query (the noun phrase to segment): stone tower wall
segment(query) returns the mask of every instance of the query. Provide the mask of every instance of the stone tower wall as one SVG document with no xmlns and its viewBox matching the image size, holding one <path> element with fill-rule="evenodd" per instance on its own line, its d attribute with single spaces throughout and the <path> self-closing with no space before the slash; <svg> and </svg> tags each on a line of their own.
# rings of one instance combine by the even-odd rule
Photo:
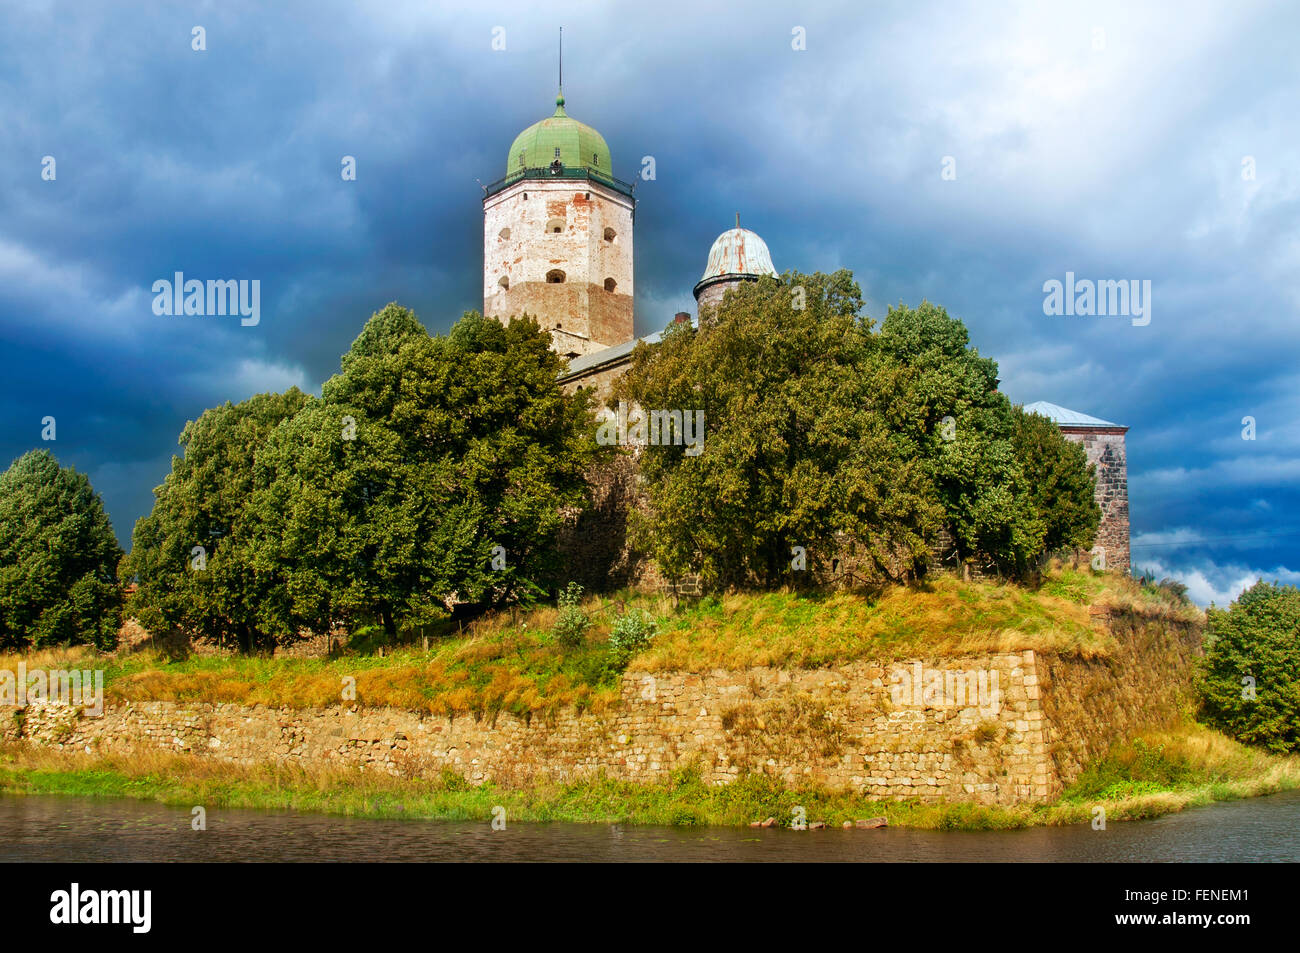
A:
<svg viewBox="0 0 1300 953">
<path fill-rule="evenodd" d="M 1095 544 L 1104 549 L 1107 568 L 1126 573 L 1130 570 L 1130 529 L 1125 438 L 1126 428 L 1103 428 L 1062 425 L 1060 429 L 1066 438 L 1083 445 L 1089 463 L 1096 463 L 1096 481 L 1095 498 L 1103 514 Z"/>
<path fill-rule="evenodd" d="M 503 321 L 527 312 L 552 333 L 552 347 L 560 354 L 582 355 L 631 340 L 633 333 L 633 200 L 592 180 L 524 179 L 484 200 L 484 315 Z M 548 282 L 547 274 L 557 269 L 565 274 L 563 283 Z M 613 239 L 605 239 L 605 229 L 613 229 Z M 559 234 L 547 228 L 559 222 Z M 613 291 L 606 288 L 608 278 L 614 282 Z"/>
<path fill-rule="evenodd" d="M 744 279 L 736 279 L 727 281 L 719 281 L 708 286 L 701 290 L 696 300 L 699 312 L 703 313 L 706 308 L 715 308 L 720 305 L 727 291 L 740 285 Z"/>
</svg>

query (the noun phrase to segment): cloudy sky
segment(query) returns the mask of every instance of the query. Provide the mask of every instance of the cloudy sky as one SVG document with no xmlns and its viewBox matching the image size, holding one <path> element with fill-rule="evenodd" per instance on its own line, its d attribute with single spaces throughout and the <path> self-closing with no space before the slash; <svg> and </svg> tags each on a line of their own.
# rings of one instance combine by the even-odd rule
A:
<svg viewBox="0 0 1300 953">
<path fill-rule="evenodd" d="M 1300 273 L 1300 69 L 1294 53 L 1300 13 L 1284 4 L 978 3 L 613 3 L 522 5 L 412 3 L 71 3 L 8 1 L 0 12 L 0 407 L 0 454 L 5 462 L 38 445 L 91 475 L 125 544 L 167 469 L 182 425 L 211 405 L 294 384 L 317 392 L 370 313 L 395 299 L 413 308 L 434 332 L 481 304 L 481 194 L 477 182 L 500 178 L 515 133 L 553 111 L 557 28 L 564 26 L 567 111 L 607 137 L 618 177 L 633 180 L 653 155 L 656 178 L 637 182 L 636 331 L 645 335 L 688 308 L 712 239 L 739 213 L 768 243 L 778 270 L 854 270 L 877 317 L 890 303 L 934 300 L 965 321 L 979 350 L 1000 362 L 1004 390 L 1018 403 L 1043 399 L 1127 425 L 1135 562 L 1187 582 L 1197 601 L 1224 603 L 1257 577 L 1300 582 L 1300 360 L 1297 284 Z M 155 316 L 151 284 L 179 270 L 188 277 L 260 279 L 261 323 L 244 328 L 237 318 Z M 1072 272 L 1079 278 L 1151 281 L 1150 324 L 1119 317 L 1045 315 L 1043 284 Z M 40 440 L 44 416 L 58 421 L 54 444 Z M 356 181 L 341 178 L 342 156 L 356 157 Z M 1255 418 L 1255 440 L 1242 439 L 1244 417 Z"/>
</svg>

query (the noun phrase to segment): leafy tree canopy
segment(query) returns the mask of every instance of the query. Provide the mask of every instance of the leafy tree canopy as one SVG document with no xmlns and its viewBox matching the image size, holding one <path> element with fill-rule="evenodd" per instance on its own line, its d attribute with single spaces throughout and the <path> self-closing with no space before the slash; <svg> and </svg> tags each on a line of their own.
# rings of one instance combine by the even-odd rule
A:
<svg viewBox="0 0 1300 953">
<path fill-rule="evenodd" d="M 154 630 L 175 628 L 247 650 L 271 640 L 258 619 L 262 601 L 272 597 L 273 580 L 255 573 L 244 557 L 256 525 L 249 508 L 255 481 L 255 461 L 275 428 L 303 408 L 308 397 L 295 387 L 283 394 L 259 394 L 239 403 L 212 408 L 184 427 L 179 439 L 184 454 L 173 457 L 171 471 L 156 491 L 152 513 L 136 522 L 131 553 L 123 563 L 123 576 L 139 583 L 129 608 L 145 627 Z"/>
<path fill-rule="evenodd" d="M 874 576 L 897 578 L 924 570 L 944 530 L 962 559 L 990 569 L 1020 573 L 1048 547 L 1090 544 L 1100 517 L 1082 450 L 1026 417 L 998 391 L 997 365 L 970 347 L 966 328 L 936 305 L 891 308 L 878 329 L 862 311 L 861 291 L 848 271 L 828 275 L 792 273 L 741 285 L 701 316 L 701 328 L 673 325 L 657 347 L 639 347 L 616 395 L 649 410 L 703 410 L 707 431 L 703 453 L 694 456 L 679 446 L 649 446 L 640 455 L 650 506 L 634 521 L 638 537 L 669 575 L 700 573 L 711 585 L 775 584 L 800 580 L 790 572 L 801 546 L 811 570 L 847 555 Z"/>
<path fill-rule="evenodd" d="M 430 336 L 410 311 L 393 304 L 373 316 L 342 360 L 341 373 L 325 383 L 322 394 L 274 433 L 259 461 L 259 487 L 253 504 L 261 527 L 249 558 L 259 572 L 285 580 L 281 597 L 264 601 L 265 626 L 278 630 L 300 624 L 317 630 L 342 621 L 381 622 L 390 634 L 443 617 L 458 606 L 486 606 L 528 594 L 555 565 L 555 537 L 563 508 L 583 505 L 583 469 L 590 456 L 593 433 L 587 397 L 564 395 L 557 382 L 561 361 L 549 348 L 549 337 L 530 319 L 516 319 L 508 326 L 469 312 L 444 336 Z"/>
<path fill-rule="evenodd" d="M 1278 753 L 1300 752 L 1300 591 L 1295 587 L 1260 582 L 1243 592 L 1227 610 L 1211 606 L 1207 613 L 1206 653 L 1200 663 L 1198 683 L 1202 715 L 1208 723 L 1239 740 Z"/>
<path fill-rule="evenodd" d="M 0 477 L 0 645 L 8 647 L 38 647 L 57 644 L 90 643 L 106 649 L 115 645 L 120 618 L 121 592 L 115 581 L 115 570 L 122 554 L 101 501 L 86 476 L 71 468 L 62 468 L 49 450 L 34 450 L 17 459 Z"/>
</svg>

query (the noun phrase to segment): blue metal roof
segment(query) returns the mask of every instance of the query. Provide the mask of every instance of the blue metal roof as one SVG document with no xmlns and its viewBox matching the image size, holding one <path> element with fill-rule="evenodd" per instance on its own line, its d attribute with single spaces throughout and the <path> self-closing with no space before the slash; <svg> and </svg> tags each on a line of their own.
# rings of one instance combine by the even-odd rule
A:
<svg viewBox="0 0 1300 953">
<path fill-rule="evenodd" d="M 1121 425 L 1059 406 L 1045 401 L 1038 401 L 1033 403 L 1025 405 L 1023 409 L 1025 413 L 1032 413 L 1047 417 L 1060 426 L 1117 427 Z"/>
<path fill-rule="evenodd" d="M 638 343 L 655 344 L 661 340 L 663 332 L 658 332 L 639 339 L 635 339 L 594 352 L 570 359 L 567 371 L 561 373 L 560 378 L 564 379 L 620 359 L 630 355 Z"/>
</svg>

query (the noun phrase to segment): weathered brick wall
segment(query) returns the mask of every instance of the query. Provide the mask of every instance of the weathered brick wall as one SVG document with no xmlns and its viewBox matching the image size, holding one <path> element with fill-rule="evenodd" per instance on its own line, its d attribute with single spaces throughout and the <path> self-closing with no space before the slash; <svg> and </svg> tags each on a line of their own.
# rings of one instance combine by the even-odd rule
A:
<svg viewBox="0 0 1300 953">
<path fill-rule="evenodd" d="M 1166 722 L 1184 696 L 1197 632 L 1142 619 L 1116 626 L 1124 647 L 1112 664 L 1025 652 L 883 663 L 859 662 L 816 670 L 755 669 L 730 671 L 625 674 L 620 703 L 600 714 L 564 709 L 547 718 L 441 716 L 389 709 L 344 708 L 292 709 L 156 702 L 108 705 L 102 718 L 81 717 L 76 708 L 28 707 L 20 718 L 0 718 L 0 738 L 70 750 L 127 754 L 148 748 L 188 753 L 241 764 L 289 763 L 311 768 L 351 768 L 431 779 L 447 768 L 475 783 L 487 781 L 516 785 L 605 775 L 634 782 L 664 781 L 674 770 L 694 764 L 708 783 L 725 784 L 749 773 L 765 773 L 791 785 L 818 784 L 884 798 L 1007 804 L 1048 800 L 1077 775 L 1084 761 L 1137 729 Z M 996 675 L 997 705 L 975 697 L 894 695 L 894 671 L 914 672 L 920 665 L 924 684 L 935 673 L 953 687 L 959 674 L 983 673 L 988 685 Z"/>
<path fill-rule="evenodd" d="M 707 286 L 701 290 L 696 298 L 698 311 L 702 315 L 706 309 L 715 309 L 720 306 L 728 290 L 736 288 L 746 281 L 751 279 L 738 278 L 731 280 L 718 281 Z"/>
<path fill-rule="evenodd" d="M 484 201 L 484 315 L 503 320 L 527 312 L 553 333 L 553 347 L 560 353 L 584 354 L 631 340 L 633 333 L 633 200 L 594 181 L 524 179 Z M 555 269 L 565 273 L 564 283 L 548 283 L 547 274 Z M 614 291 L 605 290 L 606 279 L 613 279 Z M 559 233 L 547 229 L 551 223 L 560 225 Z M 608 228 L 614 237 L 604 237 Z"/>
</svg>

